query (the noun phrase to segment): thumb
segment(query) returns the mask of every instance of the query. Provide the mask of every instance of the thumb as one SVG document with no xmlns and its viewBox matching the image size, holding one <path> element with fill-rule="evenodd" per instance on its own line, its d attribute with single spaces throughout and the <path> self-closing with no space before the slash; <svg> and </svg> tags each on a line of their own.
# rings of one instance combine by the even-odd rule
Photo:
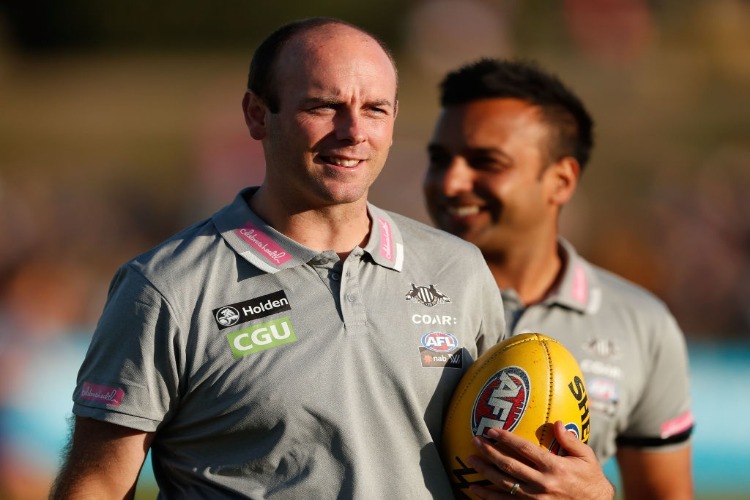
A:
<svg viewBox="0 0 750 500">
<path fill-rule="evenodd" d="M 580 457 L 587 456 L 593 452 L 589 446 L 581 441 L 579 439 L 576 434 L 566 429 L 562 421 L 559 420 L 554 423 L 554 431 L 556 439 L 565 450 L 569 456 L 573 456 Z"/>
</svg>

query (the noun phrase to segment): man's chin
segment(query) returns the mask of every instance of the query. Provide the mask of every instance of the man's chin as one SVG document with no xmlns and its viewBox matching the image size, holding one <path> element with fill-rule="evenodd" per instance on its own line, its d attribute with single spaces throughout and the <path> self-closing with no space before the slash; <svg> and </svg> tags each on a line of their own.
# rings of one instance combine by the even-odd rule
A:
<svg viewBox="0 0 750 500">
<path fill-rule="evenodd" d="M 472 227 L 461 224 L 457 224 L 453 221 L 442 221 L 442 223 L 438 225 L 441 229 L 461 238 L 470 242 L 476 238 L 476 231 Z"/>
</svg>

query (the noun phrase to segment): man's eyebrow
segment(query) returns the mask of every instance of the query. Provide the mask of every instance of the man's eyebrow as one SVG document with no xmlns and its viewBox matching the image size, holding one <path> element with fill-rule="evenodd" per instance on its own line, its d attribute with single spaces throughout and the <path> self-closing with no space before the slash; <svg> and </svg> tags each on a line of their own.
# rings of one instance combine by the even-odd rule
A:
<svg viewBox="0 0 750 500">
<path fill-rule="evenodd" d="M 325 104 L 329 104 L 333 105 L 341 103 L 341 100 L 333 97 L 310 96 L 304 99 L 304 104 L 313 105 Z"/>
<path fill-rule="evenodd" d="M 504 158 L 511 158 L 501 149 L 490 147 L 466 147 L 461 152 L 461 156 L 482 155 L 496 156 Z M 431 153 L 435 153 L 447 151 L 447 149 L 438 143 L 428 143 L 427 151 Z"/>
<path fill-rule="evenodd" d="M 372 106 L 376 106 L 381 107 L 383 106 L 394 107 L 394 105 L 390 100 L 386 99 L 377 99 L 379 100 L 369 101 L 368 100 L 368 104 Z"/>
<path fill-rule="evenodd" d="M 345 101 L 337 97 L 321 96 L 311 96 L 303 100 L 304 104 L 309 105 L 338 105 L 344 103 Z M 377 100 L 366 101 L 364 105 L 371 106 L 376 106 L 378 107 L 385 106 L 393 108 L 394 106 L 393 101 L 386 99 L 375 99 Z"/>
<path fill-rule="evenodd" d="M 468 152 L 473 154 L 492 155 L 507 157 L 508 155 L 501 149 L 493 147 L 473 147 L 471 148 L 467 148 Z"/>
</svg>

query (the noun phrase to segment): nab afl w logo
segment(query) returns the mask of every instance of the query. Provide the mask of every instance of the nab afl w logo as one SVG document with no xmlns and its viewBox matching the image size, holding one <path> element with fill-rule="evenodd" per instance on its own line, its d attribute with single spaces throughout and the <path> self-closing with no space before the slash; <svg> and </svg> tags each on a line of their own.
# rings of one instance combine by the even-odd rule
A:
<svg viewBox="0 0 750 500">
<path fill-rule="evenodd" d="M 479 393 L 475 401 L 472 413 L 472 430 L 475 436 L 484 435 L 489 428 L 498 428 L 511 431 L 518 425 L 526 410 L 530 393 L 530 382 L 527 374 L 521 367 L 511 366 L 502 369 L 490 378 Z"/>
<path fill-rule="evenodd" d="M 240 317 L 239 312 L 233 307 L 229 306 L 225 306 L 217 311 L 215 317 L 216 321 L 223 327 L 231 326 L 236 324 Z"/>
<path fill-rule="evenodd" d="M 414 300 L 426 306 L 431 307 L 438 304 L 449 303 L 451 302 L 450 298 L 436 289 L 434 284 L 430 284 L 429 286 L 418 286 L 411 282 L 411 289 L 406 293 L 405 298 L 407 301 Z"/>
</svg>

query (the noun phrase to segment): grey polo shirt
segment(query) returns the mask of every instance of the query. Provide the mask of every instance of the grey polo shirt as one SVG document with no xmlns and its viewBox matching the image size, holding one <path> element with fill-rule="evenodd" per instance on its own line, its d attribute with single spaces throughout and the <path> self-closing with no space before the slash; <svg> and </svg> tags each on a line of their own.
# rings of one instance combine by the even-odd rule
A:
<svg viewBox="0 0 750 500">
<path fill-rule="evenodd" d="M 277 497 L 282 498 L 452 498 L 451 489 L 437 449 L 443 412 L 461 375 L 477 355 L 500 339 L 505 328 L 500 294 L 478 249 L 456 237 L 370 205 L 371 233 L 365 248 L 355 248 L 343 263 L 333 251 L 315 252 L 279 234 L 251 211 L 244 198 L 254 192 L 252 187 L 212 217 L 191 227 L 147 253 L 125 264 L 114 277 L 104 311 L 79 375 L 74 397 L 74 413 L 157 434 L 151 449 L 155 476 L 165 498 Z"/>
<path fill-rule="evenodd" d="M 565 258 L 563 274 L 559 284 L 542 302 L 523 309 L 514 290 L 502 290 L 509 336 L 531 331 L 545 333 L 561 341 L 577 359 L 585 377 L 591 412 L 591 432 L 589 442 L 602 464 L 614 454 L 618 445 L 654 449 L 683 445 L 688 440 L 693 423 L 690 403 L 687 350 L 684 337 L 674 318 L 663 303 L 645 290 L 585 261 L 566 240 L 560 240 L 560 247 Z"/>
</svg>

